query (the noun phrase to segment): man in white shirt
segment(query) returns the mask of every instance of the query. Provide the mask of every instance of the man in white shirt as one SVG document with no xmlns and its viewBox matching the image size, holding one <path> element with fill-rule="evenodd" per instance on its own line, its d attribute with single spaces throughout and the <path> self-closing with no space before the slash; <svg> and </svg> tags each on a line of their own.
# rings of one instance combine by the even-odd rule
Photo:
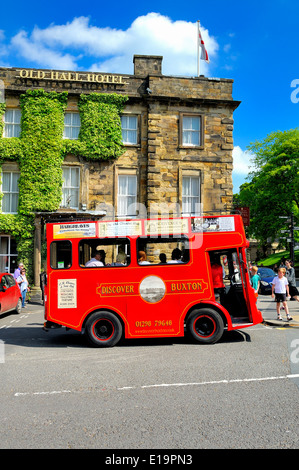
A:
<svg viewBox="0 0 299 470">
<path fill-rule="evenodd" d="M 94 257 L 89 260 L 85 265 L 85 267 L 103 267 L 104 265 L 102 261 L 101 260 L 102 256 L 100 251 L 96 251 Z"/>
<path fill-rule="evenodd" d="M 277 313 L 278 320 L 282 320 L 280 312 L 280 302 L 282 302 L 285 311 L 287 316 L 288 321 L 292 320 L 292 317 L 290 317 L 286 300 L 286 296 L 289 296 L 289 287 L 287 278 L 285 276 L 286 268 L 279 268 L 277 276 L 273 278 L 272 285 L 272 297 L 275 297 Z"/>
</svg>

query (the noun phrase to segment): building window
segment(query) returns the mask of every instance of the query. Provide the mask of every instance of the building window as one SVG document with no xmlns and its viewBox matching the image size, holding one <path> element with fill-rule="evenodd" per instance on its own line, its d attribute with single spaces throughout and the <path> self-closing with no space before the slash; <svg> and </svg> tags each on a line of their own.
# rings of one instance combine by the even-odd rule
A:
<svg viewBox="0 0 299 470">
<path fill-rule="evenodd" d="M 200 176 L 182 176 L 182 216 L 193 216 L 200 215 L 201 212 L 200 207 Z"/>
<path fill-rule="evenodd" d="M 70 139 L 75 140 L 73 139 L 78 139 L 81 124 L 80 117 L 79 113 L 66 113 L 64 117 L 64 132 L 63 137 L 66 139 Z"/>
<path fill-rule="evenodd" d="M 21 132 L 21 111 L 18 109 L 7 109 L 4 114 L 4 137 L 10 138 L 11 137 L 19 137 Z"/>
<path fill-rule="evenodd" d="M 122 135 L 123 143 L 126 145 L 137 145 L 138 143 L 138 116 L 134 115 L 122 115 L 121 118 Z"/>
<path fill-rule="evenodd" d="M 80 167 L 63 167 L 63 177 L 62 196 L 62 200 L 61 207 L 66 208 L 79 209 L 79 201 L 80 179 Z"/>
<path fill-rule="evenodd" d="M 8 272 L 13 274 L 15 269 L 17 268 L 17 255 L 18 257 L 17 250 L 16 241 L 8 235 L 0 235 L 0 272 Z"/>
<path fill-rule="evenodd" d="M 203 142 L 202 140 L 203 136 L 202 127 L 202 116 L 198 115 L 182 115 L 180 120 L 181 126 L 181 142 L 182 146 L 187 147 L 198 147 L 202 146 Z"/>
<path fill-rule="evenodd" d="M 118 198 L 117 202 L 118 212 L 118 216 L 127 216 L 131 217 L 132 216 L 136 216 L 137 191 L 137 175 L 118 175 Z"/>
<path fill-rule="evenodd" d="M 18 172 L 8 172 L 2 172 L 2 191 L 3 195 L 2 204 L 2 213 L 10 213 L 15 214 L 18 210 L 18 200 L 19 196 L 18 181 L 20 176 Z"/>
</svg>

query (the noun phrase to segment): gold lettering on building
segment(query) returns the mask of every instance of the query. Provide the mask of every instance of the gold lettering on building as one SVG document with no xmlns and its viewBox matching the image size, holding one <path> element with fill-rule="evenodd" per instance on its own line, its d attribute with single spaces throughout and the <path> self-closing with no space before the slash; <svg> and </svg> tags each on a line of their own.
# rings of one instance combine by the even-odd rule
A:
<svg viewBox="0 0 299 470">
<path fill-rule="evenodd" d="M 92 73 L 64 72 L 49 70 L 49 71 L 30 69 L 20 69 L 16 78 L 26 78 L 44 80 L 69 81 L 89 82 L 96 83 L 111 84 L 126 85 L 127 83 L 126 81 L 127 77 L 119 75 L 112 75 L 97 73 Z"/>
</svg>

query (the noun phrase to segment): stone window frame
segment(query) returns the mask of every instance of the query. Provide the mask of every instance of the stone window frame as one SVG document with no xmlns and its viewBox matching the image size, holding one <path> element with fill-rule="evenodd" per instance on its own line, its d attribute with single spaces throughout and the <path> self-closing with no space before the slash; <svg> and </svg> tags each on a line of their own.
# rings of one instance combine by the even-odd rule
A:
<svg viewBox="0 0 299 470">
<path fill-rule="evenodd" d="M 79 209 L 80 205 L 80 199 L 81 175 L 80 166 L 76 165 L 66 165 L 62 164 L 62 170 L 66 169 L 71 171 L 73 170 L 77 170 L 79 174 L 78 175 L 78 179 L 79 185 L 77 186 L 70 186 L 64 187 L 64 181 L 63 179 L 62 193 L 62 197 L 61 208 L 75 209 Z M 71 205 L 71 203 L 68 205 L 62 205 L 63 203 L 63 190 L 66 189 L 70 191 L 74 189 L 77 193 L 78 201 L 78 205 Z"/>
<path fill-rule="evenodd" d="M 135 116 L 137 119 L 137 142 L 135 143 L 122 142 L 125 147 L 137 147 L 139 148 L 141 144 L 141 114 L 136 112 L 123 112 L 121 115 L 121 117 L 126 117 L 126 116 L 130 117 Z"/>
<path fill-rule="evenodd" d="M 14 272 L 14 271 L 17 267 L 17 261 L 18 255 L 15 238 L 10 235 L 1 233 L 0 238 L 0 248 L 1 246 L 0 253 L 0 266 L 1 272 Z M 3 247 L 3 240 L 7 238 L 7 252 L 4 252 Z M 13 251 L 13 248 L 15 248 L 15 251 Z"/>
<path fill-rule="evenodd" d="M 136 167 L 121 167 L 115 166 L 114 179 L 114 210 L 116 215 L 118 219 L 133 218 L 138 217 L 138 204 L 140 191 L 139 184 L 139 175 L 138 168 Z M 119 180 L 119 176 L 135 176 L 136 178 L 136 214 L 134 215 L 119 215 L 118 206 L 118 192 Z"/>
<path fill-rule="evenodd" d="M 202 206 L 201 206 L 203 199 L 203 174 L 202 170 L 198 169 L 184 168 L 179 168 L 179 200 L 181 211 L 182 216 L 200 216 L 202 211 L 201 212 Z M 200 212 L 196 214 L 184 213 L 183 210 L 183 178 L 186 177 L 195 177 L 199 179 L 199 196 Z"/>
<path fill-rule="evenodd" d="M 17 194 L 19 195 L 19 188 L 18 187 L 18 191 L 15 191 L 3 192 L 3 176 L 2 178 L 3 173 L 18 174 L 20 179 L 20 172 L 19 165 L 16 163 L 10 162 L 12 163 L 3 163 L 1 170 L 1 190 L 2 194 L 9 194 L 10 198 L 10 209 L 11 207 L 11 195 L 13 194 Z M 19 211 L 14 212 L 8 211 L 10 212 L 4 212 L 3 209 L 3 195 L 2 199 L 1 204 L 1 210 L 3 214 L 17 214 L 18 212 Z M 17 207 L 19 203 L 19 199 L 17 204 Z"/>
<path fill-rule="evenodd" d="M 67 208 L 60 205 L 58 211 L 65 211 L 66 209 L 71 211 L 76 210 L 81 210 L 87 207 L 88 203 L 89 195 L 89 167 L 87 163 L 84 163 L 80 157 L 71 155 L 67 155 L 64 160 L 62 164 L 62 168 L 72 167 L 79 168 L 79 198 L 78 202 L 79 206 L 78 209 L 72 209 L 71 207 Z M 62 188 L 61 190 L 61 202 L 62 200 Z"/>
<path fill-rule="evenodd" d="M 14 137 L 19 138 L 21 133 L 21 124 L 22 114 L 21 109 L 16 106 L 14 107 L 6 107 L 5 111 L 3 115 L 3 120 L 4 124 L 3 129 L 3 137 L 6 138 L 12 138 Z M 12 122 L 8 122 L 5 120 L 7 111 L 13 111 L 13 120 Z M 7 136 L 7 132 L 8 126 L 12 126 L 13 131 L 13 135 L 11 136 Z M 20 121 L 18 122 L 15 121 L 15 111 L 18 111 L 18 116 L 20 117 Z"/>
<path fill-rule="evenodd" d="M 205 120 L 205 116 L 203 113 L 191 112 L 180 112 L 179 119 L 179 148 L 188 149 L 204 149 L 204 138 Z M 185 117 L 196 117 L 200 118 L 200 144 L 198 145 L 186 144 L 183 143 L 183 118 Z"/>
<path fill-rule="evenodd" d="M 63 139 L 78 140 L 81 127 L 81 120 L 79 111 L 66 111 L 64 115 L 64 122 Z M 72 130 L 73 132 L 73 129 L 78 129 L 78 133 L 77 137 L 70 137 L 65 135 L 66 128 L 68 128 Z M 73 115 L 75 115 L 79 116 L 80 125 L 74 125 L 73 122 Z M 66 124 L 65 121 L 66 115 L 70 115 L 71 117 L 71 124 Z"/>
</svg>

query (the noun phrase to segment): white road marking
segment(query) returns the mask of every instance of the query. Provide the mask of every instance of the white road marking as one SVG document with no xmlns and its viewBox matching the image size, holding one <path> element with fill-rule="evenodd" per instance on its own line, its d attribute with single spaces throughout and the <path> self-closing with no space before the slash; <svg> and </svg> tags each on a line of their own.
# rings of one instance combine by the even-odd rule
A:
<svg viewBox="0 0 299 470">
<path fill-rule="evenodd" d="M 158 384 L 147 385 L 133 386 L 117 387 L 116 389 L 119 391 L 132 390 L 154 388 L 177 387 L 210 385 L 221 384 L 242 383 L 255 382 L 277 380 L 281 380 L 299 378 L 299 374 L 291 374 L 287 375 L 270 377 L 253 378 L 237 379 L 227 379 L 216 381 L 193 382 L 187 383 L 180 383 Z M 79 393 L 82 391 L 63 390 L 58 391 L 52 391 L 30 392 L 18 392 L 13 395 L 16 397 L 25 396 L 32 395 L 30 396 L 43 395 L 50 395 L 72 393 Z M 109 389 L 104 386 L 101 391 L 105 390 L 106 391 Z M 90 393 L 90 389 L 88 392 Z"/>
<path fill-rule="evenodd" d="M 131 387 L 126 387 L 118 388 L 118 390 L 123 390 L 140 388 L 143 389 L 148 388 L 171 387 L 194 386 L 208 385 L 221 384 L 238 383 L 247 382 L 256 382 L 260 381 L 279 380 L 290 378 L 298 378 L 299 374 L 290 374 L 290 375 L 271 377 L 254 378 L 242 379 L 236 379 L 213 381 L 198 382 L 184 383 L 160 384 L 145 385 L 138 387 L 133 386 Z"/>
<path fill-rule="evenodd" d="M 72 391 L 68 390 L 62 390 L 60 391 L 36 392 L 19 392 L 14 394 L 14 396 L 18 396 L 33 395 L 49 395 L 60 394 L 69 393 L 73 393 Z"/>
</svg>

